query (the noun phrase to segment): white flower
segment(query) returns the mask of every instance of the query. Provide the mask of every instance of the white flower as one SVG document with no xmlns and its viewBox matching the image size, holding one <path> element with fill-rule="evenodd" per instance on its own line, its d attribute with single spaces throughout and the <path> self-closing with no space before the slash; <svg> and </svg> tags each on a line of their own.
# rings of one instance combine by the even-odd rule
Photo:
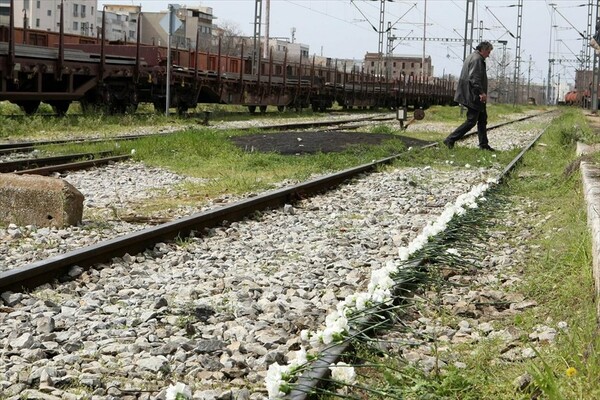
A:
<svg viewBox="0 0 600 400">
<path fill-rule="evenodd" d="M 131 150 L 131 155 L 134 155 L 136 152 L 136 150 L 134 149 Z"/>
<path fill-rule="evenodd" d="M 564 321 L 559 321 L 557 325 L 560 330 L 566 331 L 568 328 L 568 323 Z"/>
<path fill-rule="evenodd" d="M 315 331 L 309 338 L 309 342 L 312 348 L 318 348 L 321 343 L 323 343 L 323 332 L 321 331 Z"/>
<path fill-rule="evenodd" d="M 313 349 L 318 349 L 321 344 L 331 344 L 337 336 L 346 335 L 350 330 L 348 318 L 356 312 L 378 304 L 382 305 L 389 304 L 393 301 L 392 292 L 394 285 L 393 274 L 401 267 L 392 262 L 388 262 L 385 266 L 372 272 L 371 279 L 368 285 L 368 292 L 348 295 L 344 301 L 338 303 L 336 310 L 327 315 L 324 329 L 314 332 L 303 330 L 300 337 L 304 342 L 308 341 Z M 401 260 L 408 260 L 412 254 L 422 249 L 428 242 L 430 238 L 444 231 L 449 223 L 455 216 L 465 214 L 468 208 L 477 208 L 478 200 L 485 201 L 482 195 L 494 181 L 488 180 L 488 184 L 481 184 L 472 188 L 470 192 L 459 196 L 453 204 L 448 204 L 435 222 L 428 223 L 423 230 L 408 246 L 399 248 L 398 252 Z M 306 351 L 302 348 L 297 353 L 295 358 L 286 366 L 270 365 L 265 380 L 269 399 L 277 399 L 285 394 L 280 390 L 284 384 L 285 391 L 288 383 L 282 377 L 297 372 L 296 368 L 306 363 Z M 343 363 L 330 366 L 332 373 L 332 379 L 349 384 L 353 383 L 355 376 L 354 368 Z M 448 254 L 460 256 L 459 252 L 455 249 L 447 249 Z"/>
<path fill-rule="evenodd" d="M 354 384 L 356 377 L 356 373 L 354 367 L 342 362 L 330 366 L 331 374 L 332 379 L 345 384 Z"/>
<path fill-rule="evenodd" d="M 371 280 L 368 286 L 368 290 L 371 294 L 376 288 L 385 289 L 389 289 L 393 287 L 395 282 L 393 280 L 389 275 L 388 271 L 384 268 L 379 269 L 371 272 Z"/>
<path fill-rule="evenodd" d="M 309 330 L 305 329 L 301 331 L 300 336 L 303 341 L 309 341 L 309 340 L 311 337 L 311 332 Z"/>
<path fill-rule="evenodd" d="M 460 256 L 460 254 L 458 250 L 453 248 L 449 248 L 451 249 L 447 249 L 446 252 L 449 254 L 457 256 Z"/>
<path fill-rule="evenodd" d="M 275 399 L 279 398 L 285 394 L 280 389 L 281 385 L 285 383 L 282 377 L 284 373 L 286 373 L 289 367 L 285 366 L 281 366 L 276 363 L 274 363 L 269 366 L 265 380 L 266 388 L 268 393 L 269 399 Z"/>
<path fill-rule="evenodd" d="M 307 353 L 305 349 L 301 346 L 300 350 L 296 351 L 295 353 L 296 357 L 291 363 L 291 365 L 298 366 L 299 366 L 303 365 L 307 363 Z"/>
<path fill-rule="evenodd" d="M 466 165 L 465 163 L 465 168 L 470 168 L 471 166 L 471 165 L 467 163 Z"/>
<path fill-rule="evenodd" d="M 326 345 L 333 343 L 334 339 L 334 334 L 338 333 L 336 332 L 332 329 L 333 328 L 327 327 L 322 331 L 321 339 L 322 343 Z"/>
<path fill-rule="evenodd" d="M 325 322 L 327 327 L 328 327 L 335 333 L 341 333 L 348 330 L 348 321 L 346 317 L 341 313 L 334 311 L 327 316 Z"/>
<path fill-rule="evenodd" d="M 179 382 L 174 385 L 170 385 L 167 389 L 166 394 L 166 400 L 187 399 L 191 399 L 192 397 L 191 389 L 184 383 Z"/>
</svg>

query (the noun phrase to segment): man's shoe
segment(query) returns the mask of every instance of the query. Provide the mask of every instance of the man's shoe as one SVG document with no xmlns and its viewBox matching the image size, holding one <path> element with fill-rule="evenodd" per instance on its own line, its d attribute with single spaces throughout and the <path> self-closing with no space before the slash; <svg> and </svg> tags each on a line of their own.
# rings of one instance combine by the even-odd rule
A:
<svg viewBox="0 0 600 400">
<path fill-rule="evenodd" d="M 485 145 L 483 145 L 479 146 L 480 149 L 489 151 L 493 152 L 496 150 L 487 144 Z"/>
<path fill-rule="evenodd" d="M 453 149 L 454 145 L 454 143 L 450 141 L 446 140 L 444 140 L 443 143 L 448 149 Z"/>
</svg>

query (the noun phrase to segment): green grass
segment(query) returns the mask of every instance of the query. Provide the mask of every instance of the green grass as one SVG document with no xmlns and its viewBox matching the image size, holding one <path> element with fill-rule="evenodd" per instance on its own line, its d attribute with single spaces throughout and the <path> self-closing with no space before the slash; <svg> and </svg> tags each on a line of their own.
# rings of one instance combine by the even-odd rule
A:
<svg viewBox="0 0 600 400">
<path fill-rule="evenodd" d="M 496 104 L 492 103 L 487 105 L 488 119 L 489 123 L 492 123 L 500 121 L 516 113 L 524 113 L 530 111 L 552 109 L 548 107 L 538 106 L 518 105 L 516 106 L 504 104 Z M 461 115 L 460 106 L 433 106 L 425 110 L 425 117 L 424 121 L 439 122 L 444 122 L 463 121 L 466 117 L 466 109 Z"/>
<path fill-rule="evenodd" d="M 39 115 L 35 115 L 22 118 L 11 118 L 0 114 L 0 139 L 19 140 L 29 139 L 38 140 L 46 140 L 67 137 L 76 137 L 95 136 L 103 137 L 124 134 L 126 130 L 142 126 L 153 127 L 167 125 L 184 126 L 189 122 L 185 120 L 153 114 L 147 115 L 133 115 L 113 116 L 98 114 L 90 116 L 79 116 L 51 117 Z"/>
<path fill-rule="evenodd" d="M 559 321 L 567 321 L 569 328 L 567 332 L 559 333 L 555 342 L 548 344 L 531 343 L 539 356 L 529 361 L 512 362 L 499 361 L 500 351 L 506 345 L 496 340 L 485 340 L 475 344 L 451 345 L 453 358 L 464 363 L 466 368 L 449 367 L 441 374 L 427 374 L 420 370 L 409 366 L 399 357 L 381 359 L 377 352 L 362 351 L 358 358 L 379 368 L 363 368 L 364 381 L 376 389 L 386 390 L 405 399 L 544 399 L 600 399 L 600 365 L 596 349 L 600 346 L 597 327 L 593 280 L 591 274 L 590 234 L 587 227 L 579 174 L 565 174 L 574 156 L 574 141 L 578 139 L 593 139 L 582 115 L 578 110 L 568 110 L 552 124 L 535 149 L 528 153 L 524 161 L 500 191 L 502 197 L 508 199 L 508 205 L 497 211 L 497 230 L 506 231 L 505 238 L 516 245 L 525 243 L 531 250 L 522 262 L 512 267 L 521 274 L 522 282 L 515 290 L 539 305 L 515 316 L 494 320 L 495 329 L 513 327 L 523 331 L 522 341 L 527 341 L 527 335 L 537 325 L 555 326 Z M 511 213 L 517 204 L 531 204 L 517 226 L 503 225 L 502 213 Z M 514 381 L 525 374 L 530 374 L 533 382 L 523 391 L 516 390 Z M 520 236 L 525 227 L 533 234 L 526 238 Z M 449 318 L 442 309 L 437 318 Z"/>
<path fill-rule="evenodd" d="M 119 154 L 129 154 L 135 149 L 134 158 L 151 166 L 164 168 L 176 173 L 197 178 L 203 178 L 201 183 L 186 183 L 179 197 L 156 198 L 155 203 L 146 202 L 145 207 L 152 209 L 174 206 L 178 204 L 199 205 L 207 199 L 228 195 L 236 195 L 267 190 L 284 181 L 304 181 L 316 174 L 325 174 L 382 159 L 405 150 L 402 140 L 391 139 L 375 147 L 357 145 L 339 153 L 322 153 L 292 156 L 275 153 L 245 152 L 231 141 L 229 137 L 233 135 L 247 135 L 252 133 L 219 130 L 203 128 L 186 130 L 166 136 L 152 136 L 134 140 L 88 145 L 73 144 L 65 146 L 49 146 L 45 149 L 71 153 L 114 150 Z"/>
<path fill-rule="evenodd" d="M 532 399 L 532 393 L 541 393 L 544 399 L 600 399 L 600 364 L 596 349 L 600 344 L 596 323 L 593 283 L 591 273 L 590 235 L 587 227 L 579 173 L 565 174 L 575 157 L 574 145 L 579 139 L 593 144 L 598 140 L 579 111 L 568 109 L 552 125 L 508 181 L 501 194 L 515 204 L 531 204 L 519 227 L 503 226 L 502 212 L 510 212 L 511 206 L 498 211 L 498 230 L 506 231 L 505 239 L 516 242 L 526 240 L 531 251 L 523 263 L 514 266 L 522 271 L 523 283 L 515 289 L 539 305 L 513 317 L 495 321 L 498 327 L 515 327 L 529 333 L 536 325 L 568 321 L 569 333 L 558 335 L 556 343 L 536 347 L 540 355 L 532 361 L 516 363 L 497 363 L 499 351 L 504 345 L 496 341 L 484 341 L 477 345 L 460 345 L 453 349 L 456 358 L 467 365 L 465 369 L 449 368 L 444 374 L 430 375 L 408 366 L 400 358 L 379 359 L 379 354 L 363 351 L 358 356 L 382 367 L 371 367 L 362 371 L 372 388 L 383 388 L 407 399 Z M 288 156 L 271 153 L 247 153 L 229 141 L 229 136 L 249 134 L 245 132 L 220 131 L 208 128 L 188 129 L 172 135 L 90 145 L 51 146 L 48 150 L 61 149 L 61 153 L 95 151 L 115 149 L 119 154 L 128 154 L 135 148 L 135 159 L 182 174 L 205 179 L 207 183 L 187 184 L 179 197 L 166 197 L 145 205 L 148 209 L 186 204 L 198 205 L 208 198 L 231 194 L 236 195 L 268 189 L 285 180 L 303 181 L 314 175 L 343 169 L 386 157 L 405 150 L 401 141 L 391 140 L 373 148 L 357 146 L 340 153 Z M 88 132 L 116 132 L 128 126 L 137 126 L 140 122 L 137 116 L 112 117 L 103 115 L 61 119 L 48 119 L 37 116 L 19 122 L 0 116 L 0 138 L 30 136 L 34 130 L 42 130 L 39 136 L 61 135 L 65 131 Z M 437 148 L 407 151 L 394 166 L 449 168 L 467 164 L 475 167 L 502 167 L 517 154 L 519 150 L 491 153 L 458 146 L 452 150 Z M 464 118 L 457 107 L 431 107 L 425 119 L 459 124 Z M 489 105 L 490 122 L 500 120 L 516 110 L 511 106 Z M 531 388 L 524 392 L 515 391 L 513 381 L 526 372 L 533 376 Z M 157 115 L 144 118 L 144 124 L 153 125 L 172 123 L 173 119 Z M 374 133 L 399 133 L 382 124 L 370 129 Z M 531 228 L 532 237 L 519 240 L 519 230 L 524 226 Z M 575 368 L 577 374 L 569 377 L 565 373 L 569 367 Z M 386 398 L 370 393 L 365 398 Z M 527 111 L 535 107 L 518 107 L 518 111 Z M 430 135 L 435 140 L 442 139 L 439 133 Z"/>
</svg>

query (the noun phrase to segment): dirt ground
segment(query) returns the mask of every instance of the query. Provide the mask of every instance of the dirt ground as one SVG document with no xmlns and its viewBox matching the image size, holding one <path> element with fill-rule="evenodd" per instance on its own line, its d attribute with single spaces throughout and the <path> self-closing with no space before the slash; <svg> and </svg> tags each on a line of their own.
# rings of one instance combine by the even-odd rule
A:
<svg viewBox="0 0 600 400">
<path fill-rule="evenodd" d="M 377 145 L 386 140 L 395 139 L 400 140 L 405 143 L 406 147 L 419 147 L 432 143 L 399 135 L 332 131 L 323 131 L 321 132 L 282 132 L 263 134 L 248 135 L 232 137 L 231 140 L 238 146 L 248 152 L 275 152 L 286 155 L 309 154 L 320 152 L 340 152 L 353 145 Z"/>
</svg>

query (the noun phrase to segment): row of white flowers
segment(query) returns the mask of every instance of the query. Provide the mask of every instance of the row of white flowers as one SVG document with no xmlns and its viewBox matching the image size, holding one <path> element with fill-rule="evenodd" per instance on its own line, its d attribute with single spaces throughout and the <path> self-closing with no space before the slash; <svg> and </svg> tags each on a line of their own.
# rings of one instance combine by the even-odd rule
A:
<svg viewBox="0 0 600 400">
<path fill-rule="evenodd" d="M 398 271 L 398 265 L 393 262 L 389 262 L 380 269 L 372 271 L 371 278 L 366 292 L 356 293 L 348 296 L 325 318 L 325 328 L 316 332 L 302 331 L 301 336 L 302 340 L 309 343 L 311 347 L 317 351 L 323 345 L 328 345 L 343 340 L 350 330 L 348 318 L 377 305 L 391 304 L 393 300 L 392 292 L 394 285 L 393 274 Z M 399 259 L 405 262 L 415 253 L 423 248 L 430 238 L 444 231 L 453 217 L 465 214 L 467 210 L 478 207 L 478 201 L 485 201 L 483 195 L 494 181 L 490 180 L 486 183 L 475 186 L 467 193 L 459 196 L 454 204 L 448 204 L 435 222 L 429 223 L 417 237 L 407 246 L 399 249 Z M 295 359 L 285 366 L 273 364 L 269 367 L 265 381 L 269 399 L 277 399 L 288 393 L 291 387 L 289 382 L 307 365 L 306 351 L 302 348 Z M 344 377 L 351 376 L 354 381 L 355 372 L 351 367 L 344 364 L 344 368 L 332 368 L 332 379 L 336 380 L 342 373 Z M 449 254 L 457 254 L 456 250 L 448 249 Z M 341 367 L 342 362 L 336 366 Z"/>
</svg>

